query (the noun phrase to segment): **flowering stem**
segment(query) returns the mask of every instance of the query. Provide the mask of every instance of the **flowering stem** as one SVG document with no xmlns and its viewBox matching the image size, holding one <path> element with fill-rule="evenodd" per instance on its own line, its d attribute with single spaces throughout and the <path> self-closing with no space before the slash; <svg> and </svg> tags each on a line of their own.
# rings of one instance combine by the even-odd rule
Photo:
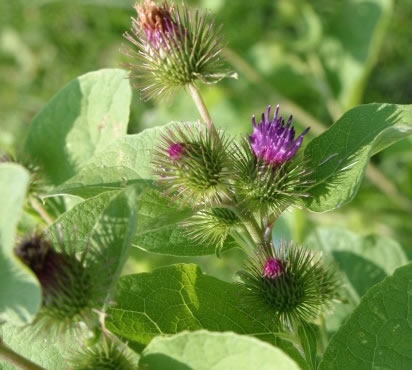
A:
<svg viewBox="0 0 412 370">
<path fill-rule="evenodd" d="M 0 337 L 0 360 L 3 360 L 18 368 L 25 370 L 46 370 L 27 359 L 18 354 L 4 344 L 3 340 Z"/>
<path fill-rule="evenodd" d="M 214 128 L 211 117 L 201 96 L 199 91 L 194 84 L 190 83 L 187 86 L 189 92 L 192 98 L 193 99 L 202 119 L 205 123 L 208 129 L 209 129 L 213 130 Z"/>
</svg>

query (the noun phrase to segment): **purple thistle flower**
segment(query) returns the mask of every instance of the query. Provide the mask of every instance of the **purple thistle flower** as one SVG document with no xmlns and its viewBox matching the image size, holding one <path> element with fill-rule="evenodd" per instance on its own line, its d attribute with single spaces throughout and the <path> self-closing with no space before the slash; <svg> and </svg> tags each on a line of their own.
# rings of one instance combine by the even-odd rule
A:
<svg viewBox="0 0 412 370">
<path fill-rule="evenodd" d="M 173 160 L 179 160 L 181 157 L 184 151 L 184 146 L 180 143 L 173 143 L 169 145 L 168 150 L 169 157 Z"/>
<path fill-rule="evenodd" d="M 268 279 L 273 279 L 281 275 L 284 271 L 283 265 L 281 260 L 277 259 L 278 258 L 269 257 L 266 261 L 264 265 L 263 272 L 263 277 L 270 278 Z"/>
<path fill-rule="evenodd" d="M 165 3 L 159 6 L 153 0 L 145 0 L 143 4 L 134 6 L 138 15 L 138 19 L 140 27 L 144 32 L 148 43 L 156 50 L 160 49 L 162 46 L 168 48 L 168 39 L 174 36 L 177 32 L 177 26 L 172 19 L 171 13 L 172 9 Z"/>
<path fill-rule="evenodd" d="M 286 125 L 283 117 L 278 115 L 279 111 L 279 105 L 277 105 L 275 115 L 271 121 L 270 116 L 271 106 L 268 106 L 266 113 L 262 114 L 261 120 L 257 125 L 255 116 L 252 117 L 253 131 L 252 135 L 249 136 L 250 145 L 253 153 L 257 158 L 263 160 L 265 163 L 273 165 L 279 165 L 284 163 L 291 159 L 296 153 L 301 145 L 305 134 L 309 131 L 310 127 L 306 128 L 295 140 L 295 131 L 292 125 L 292 117 L 291 115 Z"/>
</svg>

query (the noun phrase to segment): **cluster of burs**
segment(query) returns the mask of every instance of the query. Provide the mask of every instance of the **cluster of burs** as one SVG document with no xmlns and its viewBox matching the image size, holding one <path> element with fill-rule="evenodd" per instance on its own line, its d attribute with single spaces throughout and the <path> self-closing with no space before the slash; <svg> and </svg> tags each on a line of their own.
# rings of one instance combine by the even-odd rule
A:
<svg viewBox="0 0 412 370">
<path fill-rule="evenodd" d="M 129 57 L 130 77 L 141 92 L 144 99 L 170 97 L 180 88 L 186 89 L 197 103 L 203 122 L 193 123 L 177 123 L 170 127 L 167 134 L 160 137 L 152 153 L 152 162 L 159 189 L 174 204 L 191 209 L 193 216 L 176 226 L 188 237 L 201 245 L 214 245 L 217 255 L 225 250 L 225 241 L 229 238 L 245 251 L 248 256 L 244 269 L 239 274 L 239 282 L 243 287 L 245 309 L 269 311 L 282 329 L 289 330 L 300 324 L 317 320 L 336 294 L 337 283 L 333 272 L 328 269 L 320 256 L 305 248 L 285 241 L 274 244 L 272 237 L 273 226 L 281 213 L 293 206 L 302 206 L 312 184 L 311 177 L 313 171 L 301 148 L 307 129 L 297 136 L 290 117 L 286 122 L 280 114 L 278 105 L 272 112 L 270 107 L 257 119 L 252 116 L 252 133 L 245 137 L 233 138 L 216 128 L 205 107 L 196 87 L 197 82 L 215 83 L 226 77 L 234 76 L 225 66 L 220 56 L 222 48 L 219 29 L 206 13 L 189 11 L 186 7 L 178 7 L 169 3 L 157 4 L 150 0 L 145 0 L 142 4 L 136 5 L 137 17 L 133 19 L 132 30 L 124 36 L 132 43 L 125 51 Z M 75 330 L 81 325 L 93 325 L 96 318 L 95 307 L 102 307 L 107 286 L 102 269 L 110 268 L 110 264 L 102 268 L 99 248 L 93 246 L 80 256 L 75 252 L 77 245 L 70 240 L 51 240 L 38 234 L 22 241 L 16 248 L 16 254 L 36 275 L 43 288 L 43 307 L 33 324 L 50 335 L 55 330 L 58 335 Z M 98 368 L 113 369 L 135 368 L 124 347 L 108 335 L 105 340 L 94 338 L 96 343 L 74 356 L 73 368 L 80 369 Z"/>
</svg>

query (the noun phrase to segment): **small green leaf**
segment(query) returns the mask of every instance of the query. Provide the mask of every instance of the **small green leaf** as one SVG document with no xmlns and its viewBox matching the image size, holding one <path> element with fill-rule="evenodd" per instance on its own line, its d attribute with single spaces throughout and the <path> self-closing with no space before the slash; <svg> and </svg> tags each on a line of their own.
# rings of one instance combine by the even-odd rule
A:
<svg viewBox="0 0 412 370">
<path fill-rule="evenodd" d="M 153 337 L 160 334 L 175 334 L 185 330 L 192 331 L 202 329 L 214 331 L 233 331 L 240 334 L 249 334 L 268 342 L 274 344 L 282 349 L 305 369 L 304 360 L 293 345 L 276 337 L 277 326 L 273 319 L 273 313 L 265 311 L 261 308 L 254 311 L 246 311 L 242 302 L 243 288 L 236 284 L 227 283 L 203 274 L 198 266 L 190 264 L 180 264 L 157 269 L 152 273 L 147 273 L 125 276 L 119 280 L 113 306 L 109 308 L 106 323 L 107 328 L 116 334 L 132 342 L 134 348 L 141 348 L 148 344 Z"/>
<path fill-rule="evenodd" d="M 343 284 L 343 303 L 338 303 L 333 311 L 326 319 L 326 324 L 328 331 L 335 332 L 340 326 L 343 321 L 353 310 L 358 304 L 361 298 L 366 292 L 370 288 L 392 274 L 395 269 L 400 266 L 406 264 L 408 260 L 400 245 L 396 242 L 388 238 L 372 235 L 361 237 L 356 234 L 342 229 L 326 228 L 319 228 L 309 236 L 304 244 L 313 249 L 317 249 L 323 251 L 325 256 L 332 258 L 340 272 L 339 276 Z"/>
<path fill-rule="evenodd" d="M 299 366 L 295 362 L 279 349 L 254 338 L 233 333 L 211 333 L 204 330 L 190 333 L 186 332 L 168 337 L 156 337 L 143 352 L 139 363 L 139 367 L 154 370 L 211 370 L 248 370 L 252 369 L 267 370 L 300 370 Z"/>
<path fill-rule="evenodd" d="M 333 337 L 326 351 L 320 366 L 319 370 L 352 369 L 360 370 L 381 369 L 408 370 L 412 368 L 412 353 L 411 349 L 412 333 L 411 316 L 412 288 L 412 263 L 395 270 L 394 274 L 372 288 L 364 296 L 360 304 L 340 329 Z"/>
<path fill-rule="evenodd" d="M 306 206 L 315 212 L 323 212 L 335 209 L 351 201 L 357 193 L 365 172 L 370 157 L 390 145 L 412 133 L 412 105 L 374 104 L 357 106 L 346 113 L 328 130 L 310 142 L 305 150 L 305 156 L 311 163 L 314 172 L 311 177 L 315 184 L 309 190 L 310 197 L 306 201 Z"/>
<path fill-rule="evenodd" d="M 126 134 L 129 117 L 129 108 L 131 100 L 131 88 L 125 71 L 116 69 L 105 69 L 80 76 L 66 85 L 33 120 L 26 142 L 24 152 L 26 156 L 35 160 L 42 168 L 50 180 L 55 184 L 60 184 L 77 173 L 84 163 L 97 152 L 107 147 L 113 140 Z"/>
<path fill-rule="evenodd" d="M 0 164 L 0 280 L 0 321 L 4 320 L 16 324 L 26 324 L 31 321 L 40 308 L 41 300 L 41 292 L 38 281 L 34 276 L 14 255 L 15 237 L 18 222 L 21 215 L 26 193 L 29 183 L 29 174 L 26 170 L 19 166 L 14 164 Z"/>
</svg>

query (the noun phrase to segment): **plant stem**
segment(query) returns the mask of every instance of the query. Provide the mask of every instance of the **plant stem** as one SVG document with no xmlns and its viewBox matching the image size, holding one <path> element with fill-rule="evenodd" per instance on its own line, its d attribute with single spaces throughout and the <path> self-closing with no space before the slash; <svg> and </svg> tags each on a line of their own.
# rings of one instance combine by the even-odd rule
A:
<svg viewBox="0 0 412 370">
<path fill-rule="evenodd" d="M 46 370 L 27 359 L 18 354 L 4 344 L 3 340 L 0 337 L 0 360 L 3 360 L 18 368 L 25 370 Z"/>
<path fill-rule="evenodd" d="M 253 215 L 248 215 L 243 211 L 235 207 L 231 208 L 242 222 L 246 232 L 248 233 L 252 240 L 255 245 L 262 245 L 264 244 L 263 233 L 261 229 L 259 227 Z"/>
<path fill-rule="evenodd" d="M 48 213 L 41 203 L 35 198 L 32 196 L 29 201 L 30 201 L 30 204 L 32 207 L 41 217 L 48 225 L 51 225 L 53 223 L 53 219 L 52 218 Z"/>
<path fill-rule="evenodd" d="M 194 84 L 191 83 L 187 85 L 188 90 L 192 98 L 193 99 L 202 119 L 205 123 L 207 127 L 209 130 L 213 130 L 214 128 L 212 120 L 207 108 L 199 91 Z"/>
</svg>

